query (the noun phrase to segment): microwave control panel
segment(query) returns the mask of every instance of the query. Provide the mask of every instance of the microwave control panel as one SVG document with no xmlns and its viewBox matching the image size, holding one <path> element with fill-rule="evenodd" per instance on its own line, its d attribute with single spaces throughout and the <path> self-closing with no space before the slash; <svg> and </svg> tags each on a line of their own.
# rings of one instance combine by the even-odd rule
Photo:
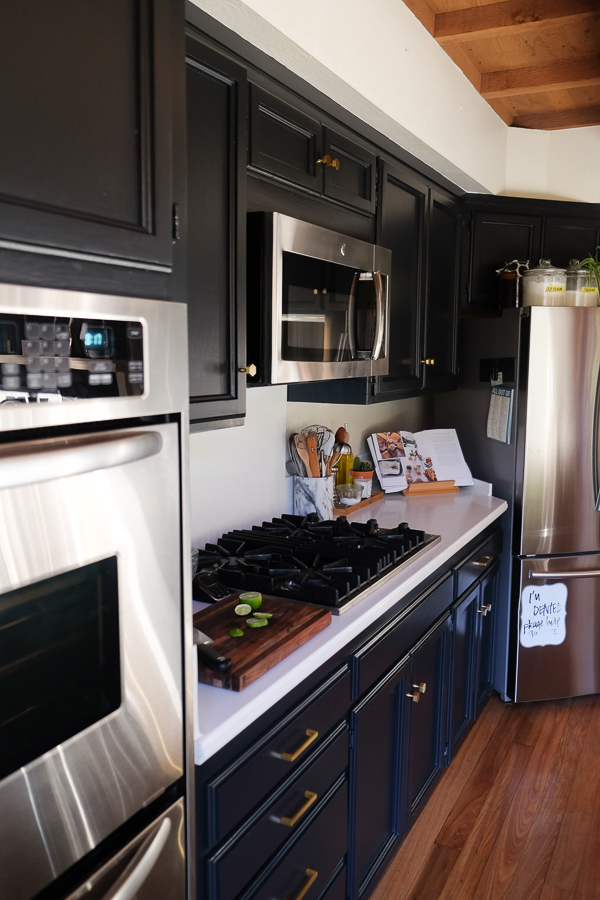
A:
<svg viewBox="0 0 600 900">
<path fill-rule="evenodd" d="M 125 396 L 141 396 L 144 391 L 144 374 L 143 327 L 141 322 L 85 318 L 49 317 L 0 313 L 0 404 L 59 402 L 65 400 L 102 398 Z"/>
</svg>

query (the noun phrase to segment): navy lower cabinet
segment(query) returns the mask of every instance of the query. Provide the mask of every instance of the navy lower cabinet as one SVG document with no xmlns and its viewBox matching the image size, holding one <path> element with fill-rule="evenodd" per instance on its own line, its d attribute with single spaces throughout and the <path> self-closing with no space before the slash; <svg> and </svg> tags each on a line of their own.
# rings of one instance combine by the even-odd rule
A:
<svg viewBox="0 0 600 900">
<path fill-rule="evenodd" d="M 494 609 L 496 605 L 499 529 L 490 527 L 482 535 L 377 620 L 252 725 L 196 770 L 196 830 L 197 900 L 366 900 L 424 806 L 491 691 Z"/>
</svg>

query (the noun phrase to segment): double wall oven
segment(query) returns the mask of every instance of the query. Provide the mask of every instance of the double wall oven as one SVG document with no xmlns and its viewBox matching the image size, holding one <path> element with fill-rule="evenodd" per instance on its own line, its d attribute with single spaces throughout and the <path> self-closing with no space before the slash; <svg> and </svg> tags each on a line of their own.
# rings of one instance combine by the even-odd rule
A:
<svg viewBox="0 0 600 900">
<path fill-rule="evenodd" d="M 0 894 L 11 900 L 54 900 L 85 897 L 94 900 L 183 900 L 187 896 L 186 753 L 189 684 L 185 684 L 187 607 L 191 602 L 184 587 L 188 524 L 184 506 L 187 421 L 186 309 L 180 304 L 0 284 Z"/>
</svg>

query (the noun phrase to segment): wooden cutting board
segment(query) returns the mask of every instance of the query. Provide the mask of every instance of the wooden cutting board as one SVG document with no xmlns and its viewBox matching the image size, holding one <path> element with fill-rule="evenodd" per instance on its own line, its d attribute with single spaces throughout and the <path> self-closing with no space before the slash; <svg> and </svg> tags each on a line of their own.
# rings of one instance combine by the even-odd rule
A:
<svg viewBox="0 0 600 900">
<path fill-rule="evenodd" d="M 331 623 L 331 612 L 305 603 L 263 595 L 263 601 L 259 611 L 273 613 L 267 626 L 254 629 L 243 625 L 246 617 L 236 616 L 234 610 L 239 601 L 235 599 L 217 602 L 212 606 L 193 615 L 193 625 L 214 640 L 213 648 L 232 659 L 232 668 L 224 673 L 213 670 L 198 662 L 198 682 L 237 691 L 242 690 L 326 627 Z M 244 628 L 243 638 L 231 638 L 228 632 L 237 627 Z"/>
</svg>

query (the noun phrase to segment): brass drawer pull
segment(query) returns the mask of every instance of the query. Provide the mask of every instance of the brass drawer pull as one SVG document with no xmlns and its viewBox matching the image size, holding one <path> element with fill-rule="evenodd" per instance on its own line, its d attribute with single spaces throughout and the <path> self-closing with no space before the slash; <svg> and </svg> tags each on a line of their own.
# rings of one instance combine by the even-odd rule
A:
<svg viewBox="0 0 600 900">
<path fill-rule="evenodd" d="M 436 359 L 432 358 L 421 359 L 421 363 L 426 365 L 427 366 L 431 366 L 435 365 L 435 360 Z"/>
<path fill-rule="evenodd" d="M 296 750 L 291 753 L 286 752 L 281 754 L 281 759 L 291 762 L 295 761 L 310 745 L 313 742 L 318 738 L 319 732 L 308 728 L 305 733 L 307 738 Z"/>
<path fill-rule="evenodd" d="M 329 154 L 325 154 L 322 158 L 317 159 L 316 163 L 325 165 L 327 167 L 331 167 L 339 171 L 340 165 L 339 159 L 335 158 L 333 160 Z"/>
<path fill-rule="evenodd" d="M 303 793 L 306 801 L 296 813 L 293 817 L 281 817 L 279 821 L 283 825 L 293 827 L 314 803 L 317 799 L 317 794 L 308 790 Z"/>
<path fill-rule="evenodd" d="M 426 683 L 422 682 L 422 683 L 412 685 L 414 692 L 410 692 L 406 694 L 406 697 L 410 698 L 414 703 L 418 703 L 421 695 L 425 693 L 426 689 Z"/>
<path fill-rule="evenodd" d="M 314 882 L 318 876 L 318 871 L 308 868 L 304 871 L 307 877 L 307 880 L 304 885 L 299 892 L 292 900 L 301 900 L 305 895 Z"/>
<path fill-rule="evenodd" d="M 486 605 L 482 607 L 477 609 L 476 612 L 481 614 L 485 617 L 491 610 L 491 604 L 486 604 Z"/>
<path fill-rule="evenodd" d="M 482 567 L 487 567 L 494 558 L 493 556 L 487 555 L 483 557 L 483 561 L 478 561 L 476 560 L 472 561 L 472 565 Z"/>
</svg>

